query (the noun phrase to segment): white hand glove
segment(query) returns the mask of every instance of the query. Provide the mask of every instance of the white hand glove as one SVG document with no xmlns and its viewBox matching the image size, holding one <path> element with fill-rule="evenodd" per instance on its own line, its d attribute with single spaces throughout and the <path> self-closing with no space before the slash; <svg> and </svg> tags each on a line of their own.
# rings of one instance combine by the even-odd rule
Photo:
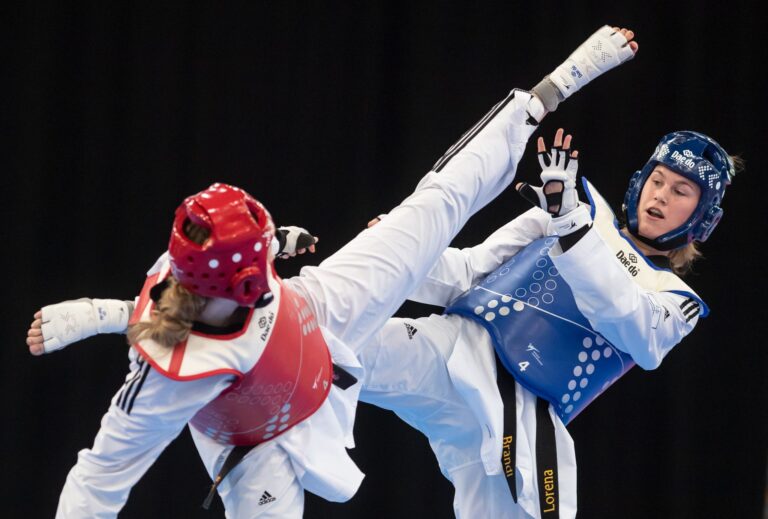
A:
<svg viewBox="0 0 768 519">
<path fill-rule="evenodd" d="M 634 57 L 634 53 L 623 34 L 606 25 L 602 27 L 577 48 L 567 59 L 550 74 L 549 78 L 558 88 L 565 99 L 597 77 L 607 71 L 629 60 Z"/>
<path fill-rule="evenodd" d="M 547 228 L 547 235 L 566 236 L 582 228 L 587 225 L 591 225 L 593 221 L 591 215 L 589 206 L 584 204 L 580 204 L 577 208 L 561 216 L 552 216 Z"/>
<path fill-rule="evenodd" d="M 303 254 L 307 249 L 314 253 L 314 245 L 318 242 L 318 238 L 311 235 L 306 229 L 295 226 L 278 227 L 275 238 L 278 242 L 277 257 L 282 258 L 292 257 L 297 254 Z"/>
<path fill-rule="evenodd" d="M 42 307 L 42 323 L 41 328 L 45 353 L 55 351 L 68 345 L 99 333 L 124 333 L 127 327 L 131 311 L 128 303 L 119 300 L 82 298 L 74 301 L 67 301 Z"/>
<path fill-rule="evenodd" d="M 579 204 L 578 195 L 576 189 L 576 178 L 578 167 L 578 160 L 574 157 L 568 157 L 567 151 L 556 145 L 548 152 L 539 152 L 538 158 L 542 171 L 540 175 L 542 187 L 532 186 L 527 183 L 521 183 L 517 185 L 518 192 L 532 204 L 541 208 L 554 216 L 562 216 L 574 210 Z"/>
</svg>

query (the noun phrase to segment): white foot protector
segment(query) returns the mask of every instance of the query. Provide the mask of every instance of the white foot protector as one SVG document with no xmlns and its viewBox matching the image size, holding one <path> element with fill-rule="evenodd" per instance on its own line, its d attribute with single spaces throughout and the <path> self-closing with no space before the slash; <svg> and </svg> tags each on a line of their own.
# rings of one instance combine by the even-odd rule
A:
<svg viewBox="0 0 768 519">
<path fill-rule="evenodd" d="M 621 33 L 606 25 L 602 27 L 591 36 L 582 44 L 559 66 L 550 74 L 549 78 L 557 87 L 563 98 L 567 98 L 591 81 L 605 72 L 633 58 L 634 54 L 626 39 Z"/>
</svg>

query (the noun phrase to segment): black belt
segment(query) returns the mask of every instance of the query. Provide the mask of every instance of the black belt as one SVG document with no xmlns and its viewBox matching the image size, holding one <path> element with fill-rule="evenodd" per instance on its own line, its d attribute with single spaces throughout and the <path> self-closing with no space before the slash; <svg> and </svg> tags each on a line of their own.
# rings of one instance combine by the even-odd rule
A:
<svg viewBox="0 0 768 519">
<path fill-rule="evenodd" d="M 260 444 L 255 445 L 235 446 L 229 453 L 217 475 L 214 479 L 211 487 L 202 505 L 205 510 L 209 509 L 219 485 L 228 474 L 243 458 L 247 453 Z M 357 382 L 356 377 L 337 365 L 333 364 L 333 384 L 344 390 Z"/>
<path fill-rule="evenodd" d="M 549 411 L 549 402 L 537 397 L 536 408 L 536 462 L 541 518 L 559 518 L 559 495 L 555 430 Z M 513 499 L 517 504 L 516 464 L 515 460 L 517 433 L 516 402 L 516 387 L 514 378 L 496 356 L 497 378 L 497 383 L 503 403 L 503 416 L 504 420 L 503 431 L 502 465 L 508 486 Z"/>
<path fill-rule="evenodd" d="M 559 518 L 559 484 L 557 466 L 557 455 L 555 431 L 549 412 L 549 402 L 537 397 L 536 410 L 536 461 L 540 508 L 542 518 Z"/>
<path fill-rule="evenodd" d="M 515 503 L 517 503 L 516 472 L 516 442 L 517 438 L 516 399 L 516 389 L 515 380 L 502 364 L 496 356 L 497 380 L 498 387 L 503 401 L 503 435 L 502 464 L 506 480 Z"/>
</svg>

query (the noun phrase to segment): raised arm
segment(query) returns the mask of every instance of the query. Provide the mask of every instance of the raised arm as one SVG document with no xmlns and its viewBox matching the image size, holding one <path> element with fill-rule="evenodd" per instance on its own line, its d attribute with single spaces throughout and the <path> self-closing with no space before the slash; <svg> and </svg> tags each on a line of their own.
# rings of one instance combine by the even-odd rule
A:
<svg viewBox="0 0 768 519">
<path fill-rule="evenodd" d="M 518 183 L 517 190 L 527 199 L 548 213 L 547 234 L 557 235 L 559 247 L 552 248 L 550 255 L 560 274 L 570 287 L 579 309 L 593 327 L 618 348 L 632 356 L 636 363 L 645 369 L 652 369 L 658 366 L 664 357 L 695 325 L 701 310 L 699 301 L 693 294 L 683 295 L 671 291 L 675 283 L 664 289 L 664 283 L 657 283 L 660 289 L 651 289 L 636 280 L 625 264 L 617 258 L 617 253 L 607 240 L 612 239 L 634 251 L 614 227 L 611 213 L 608 224 L 600 230 L 592 223 L 595 211 L 608 211 L 601 208 L 605 202 L 594 192 L 596 208 L 592 208 L 578 201 L 576 190 L 577 153 L 570 151 L 571 138 L 559 130 L 555 138 L 554 148 L 546 154 L 543 139 L 539 139 L 539 152 L 542 164 L 541 187 Z M 670 274 L 668 279 L 678 279 Z M 644 269 L 655 270 L 648 265 Z"/>
<path fill-rule="evenodd" d="M 126 333 L 129 318 L 134 308 L 134 301 L 124 301 L 116 299 L 101 299 L 82 298 L 75 300 L 61 302 L 46 306 L 36 312 L 28 330 L 26 342 L 31 354 L 37 356 L 55 351 L 97 334 L 110 333 Z M 316 243 L 320 240 L 304 228 L 295 226 L 278 227 L 273 245 L 276 257 L 287 258 L 308 252 L 314 253 Z M 148 272 L 153 272 L 160 260 Z"/>
</svg>

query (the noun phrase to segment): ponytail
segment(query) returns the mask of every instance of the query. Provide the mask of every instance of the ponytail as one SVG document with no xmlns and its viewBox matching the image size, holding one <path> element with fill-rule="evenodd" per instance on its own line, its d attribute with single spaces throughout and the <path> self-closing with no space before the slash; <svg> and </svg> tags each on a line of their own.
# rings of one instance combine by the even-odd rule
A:
<svg viewBox="0 0 768 519">
<path fill-rule="evenodd" d="M 128 327 L 127 337 L 130 344 L 134 344 L 141 339 L 150 339 L 166 347 L 170 348 L 188 338 L 194 322 L 205 305 L 206 298 L 195 295 L 179 284 L 175 278 L 169 276 L 168 285 L 162 293 L 155 307 L 152 311 L 150 321 L 136 323 Z"/>
<path fill-rule="evenodd" d="M 205 297 L 194 294 L 180 284 L 177 279 L 171 276 L 167 280 L 167 285 L 151 313 L 150 321 L 136 323 L 128 326 L 127 337 L 129 344 L 133 344 L 142 339 L 150 339 L 166 347 L 170 348 L 183 341 L 189 336 L 194 322 L 198 317 L 207 302 Z M 203 244 L 210 234 L 210 230 L 187 220 L 184 224 L 183 230 L 191 240 L 199 244 Z"/>
</svg>

